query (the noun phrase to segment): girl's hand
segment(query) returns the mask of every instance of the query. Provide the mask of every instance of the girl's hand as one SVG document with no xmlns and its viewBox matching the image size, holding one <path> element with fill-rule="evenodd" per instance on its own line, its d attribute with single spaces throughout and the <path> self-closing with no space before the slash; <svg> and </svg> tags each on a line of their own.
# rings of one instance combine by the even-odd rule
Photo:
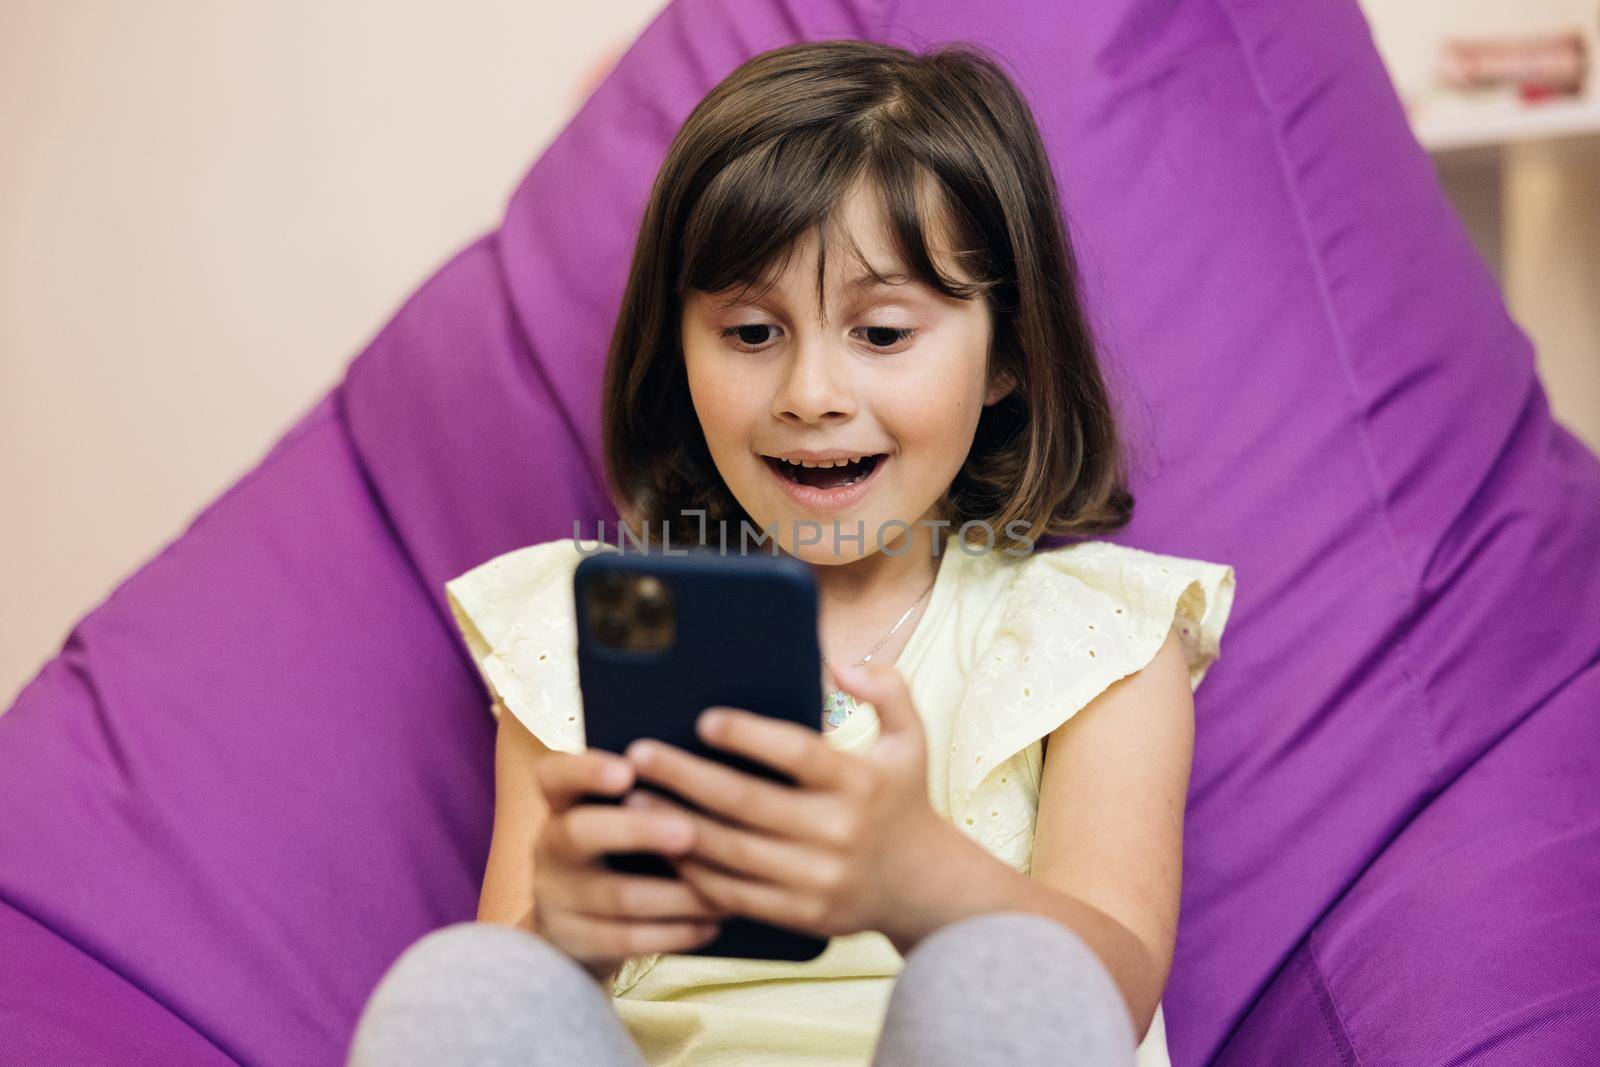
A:
<svg viewBox="0 0 1600 1067">
<path fill-rule="evenodd" d="M 892 665 L 834 672 L 845 691 L 877 708 L 882 732 L 873 746 L 861 755 L 834 749 L 819 731 L 734 708 L 709 708 L 696 723 L 699 736 L 707 744 L 775 768 L 798 783 L 794 787 L 746 774 L 658 741 L 638 741 L 626 752 L 640 778 L 663 787 L 704 810 L 700 814 L 666 799 L 635 790 L 624 805 L 692 819 L 693 848 L 674 864 L 682 878 L 706 899 L 737 914 L 825 937 L 871 930 L 883 931 L 897 945 L 914 941 L 921 931 L 899 931 L 919 881 L 936 875 L 937 858 L 955 830 L 935 813 L 929 799 L 925 733 L 903 680 Z"/>
<path fill-rule="evenodd" d="M 537 761 L 536 774 L 550 809 L 537 838 L 533 868 L 534 906 L 525 926 L 585 966 L 600 982 L 606 982 L 627 956 L 692 950 L 712 940 L 727 914 L 698 895 L 680 880 L 618 873 L 603 865 L 603 853 L 645 851 L 671 856 L 682 854 L 693 844 L 694 826 L 681 814 L 664 811 L 641 811 L 581 801 L 587 795 L 618 796 L 634 785 L 633 766 L 620 756 L 593 750 L 579 754 L 552 751 Z"/>
</svg>

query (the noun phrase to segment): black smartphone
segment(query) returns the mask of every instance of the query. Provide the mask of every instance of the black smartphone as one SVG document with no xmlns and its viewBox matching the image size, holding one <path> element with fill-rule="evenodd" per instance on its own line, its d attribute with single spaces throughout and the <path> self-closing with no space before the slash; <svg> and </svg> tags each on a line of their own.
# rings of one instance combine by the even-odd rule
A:
<svg viewBox="0 0 1600 1067">
<path fill-rule="evenodd" d="M 808 565 L 792 557 L 757 553 L 728 555 L 697 548 L 666 551 L 600 551 L 581 560 L 573 573 L 579 676 L 587 746 L 621 754 L 637 738 L 653 738 L 754 775 L 793 785 L 788 777 L 769 767 L 703 744 L 694 731 L 698 715 L 712 704 L 737 707 L 821 731 L 822 702 L 816 583 Z M 719 936 L 690 954 L 798 961 L 812 960 L 826 948 L 828 939 L 737 916 L 724 921 Z M 613 853 L 605 858 L 610 868 L 627 873 L 677 877 L 668 861 L 656 853 Z M 697 806 L 665 790 L 642 784 L 691 809 Z M 620 803 L 620 797 L 593 797 L 594 802 Z"/>
</svg>

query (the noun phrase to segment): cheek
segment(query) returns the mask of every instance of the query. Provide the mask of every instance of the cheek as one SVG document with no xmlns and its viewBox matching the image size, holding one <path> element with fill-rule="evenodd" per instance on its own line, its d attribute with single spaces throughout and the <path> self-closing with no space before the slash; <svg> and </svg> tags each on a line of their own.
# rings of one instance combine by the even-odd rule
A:
<svg viewBox="0 0 1600 1067">
<path fill-rule="evenodd" d="M 686 374 L 692 403 L 709 446 L 715 451 L 732 435 L 742 433 L 748 420 L 751 401 L 741 388 L 737 379 L 727 374 L 718 372 L 703 360 L 689 359 L 686 366 Z"/>
<path fill-rule="evenodd" d="M 903 383 L 901 387 L 886 391 L 875 407 L 908 452 L 912 450 L 943 463 L 953 456 L 958 463 L 968 452 L 981 410 L 981 393 L 975 393 L 972 385 L 959 370 L 943 374 L 929 375 L 914 383 Z"/>
</svg>

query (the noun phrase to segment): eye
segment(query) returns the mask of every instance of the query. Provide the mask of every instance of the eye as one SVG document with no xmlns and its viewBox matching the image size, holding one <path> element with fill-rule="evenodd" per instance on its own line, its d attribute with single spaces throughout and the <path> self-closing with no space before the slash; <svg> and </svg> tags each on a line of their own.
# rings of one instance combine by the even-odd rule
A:
<svg viewBox="0 0 1600 1067">
<path fill-rule="evenodd" d="M 752 323 L 730 327 L 720 331 L 720 336 L 724 338 L 740 335 L 739 340 L 753 347 L 749 348 L 740 348 L 741 351 L 752 351 L 754 347 L 758 347 L 764 342 L 751 339 L 750 334 L 773 329 L 769 324 Z"/>
<path fill-rule="evenodd" d="M 858 328 L 868 334 L 868 343 L 875 347 L 886 348 L 908 340 L 918 332 L 915 328 L 879 326 L 867 326 Z"/>
</svg>

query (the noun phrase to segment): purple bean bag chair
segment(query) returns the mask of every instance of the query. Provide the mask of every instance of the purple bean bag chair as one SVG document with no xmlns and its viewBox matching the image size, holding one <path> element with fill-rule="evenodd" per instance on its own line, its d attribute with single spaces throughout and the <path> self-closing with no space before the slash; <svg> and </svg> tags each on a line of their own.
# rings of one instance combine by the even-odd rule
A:
<svg viewBox="0 0 1600 1067">
<path fill-rule="evenodd" d="M 673 133 L 700 96 L 749 55 L 798 40 L 866 36 L 918 49 L 961 38 L 998 52 L 1035 106 L 1054 159 L 1112 381 L 1135 418 L 1137 519 L 1114 541 L 1234 564 L 1240 581 L 1225 654 L 1199 693 L 1180 935 L 1164 1013 L 1175 1064 L 1578 1063 L 1600 1041 L 1600 566 L 1600 463 L 1550 417 L 1531 354 L 1413 139 L 1354 0 L 993 0 L 958 11 L 930 0 L 678 0 L 654 21 L 513 196 L 502 227 L 465 247 L 413 295 L 328 394 L 253 469 L 89 614 L 0 719 L 0 1060 L 7 1064 L 339 1064 L 365 997 L 400 951 L 428 930 L 472 916 L 490 834 L 493 719 L 443 600 L 442 582 L 490 556 L 616 515 L 599 488 L 597 392 L 604 350 L 645 194 Z"/>
</svg>

